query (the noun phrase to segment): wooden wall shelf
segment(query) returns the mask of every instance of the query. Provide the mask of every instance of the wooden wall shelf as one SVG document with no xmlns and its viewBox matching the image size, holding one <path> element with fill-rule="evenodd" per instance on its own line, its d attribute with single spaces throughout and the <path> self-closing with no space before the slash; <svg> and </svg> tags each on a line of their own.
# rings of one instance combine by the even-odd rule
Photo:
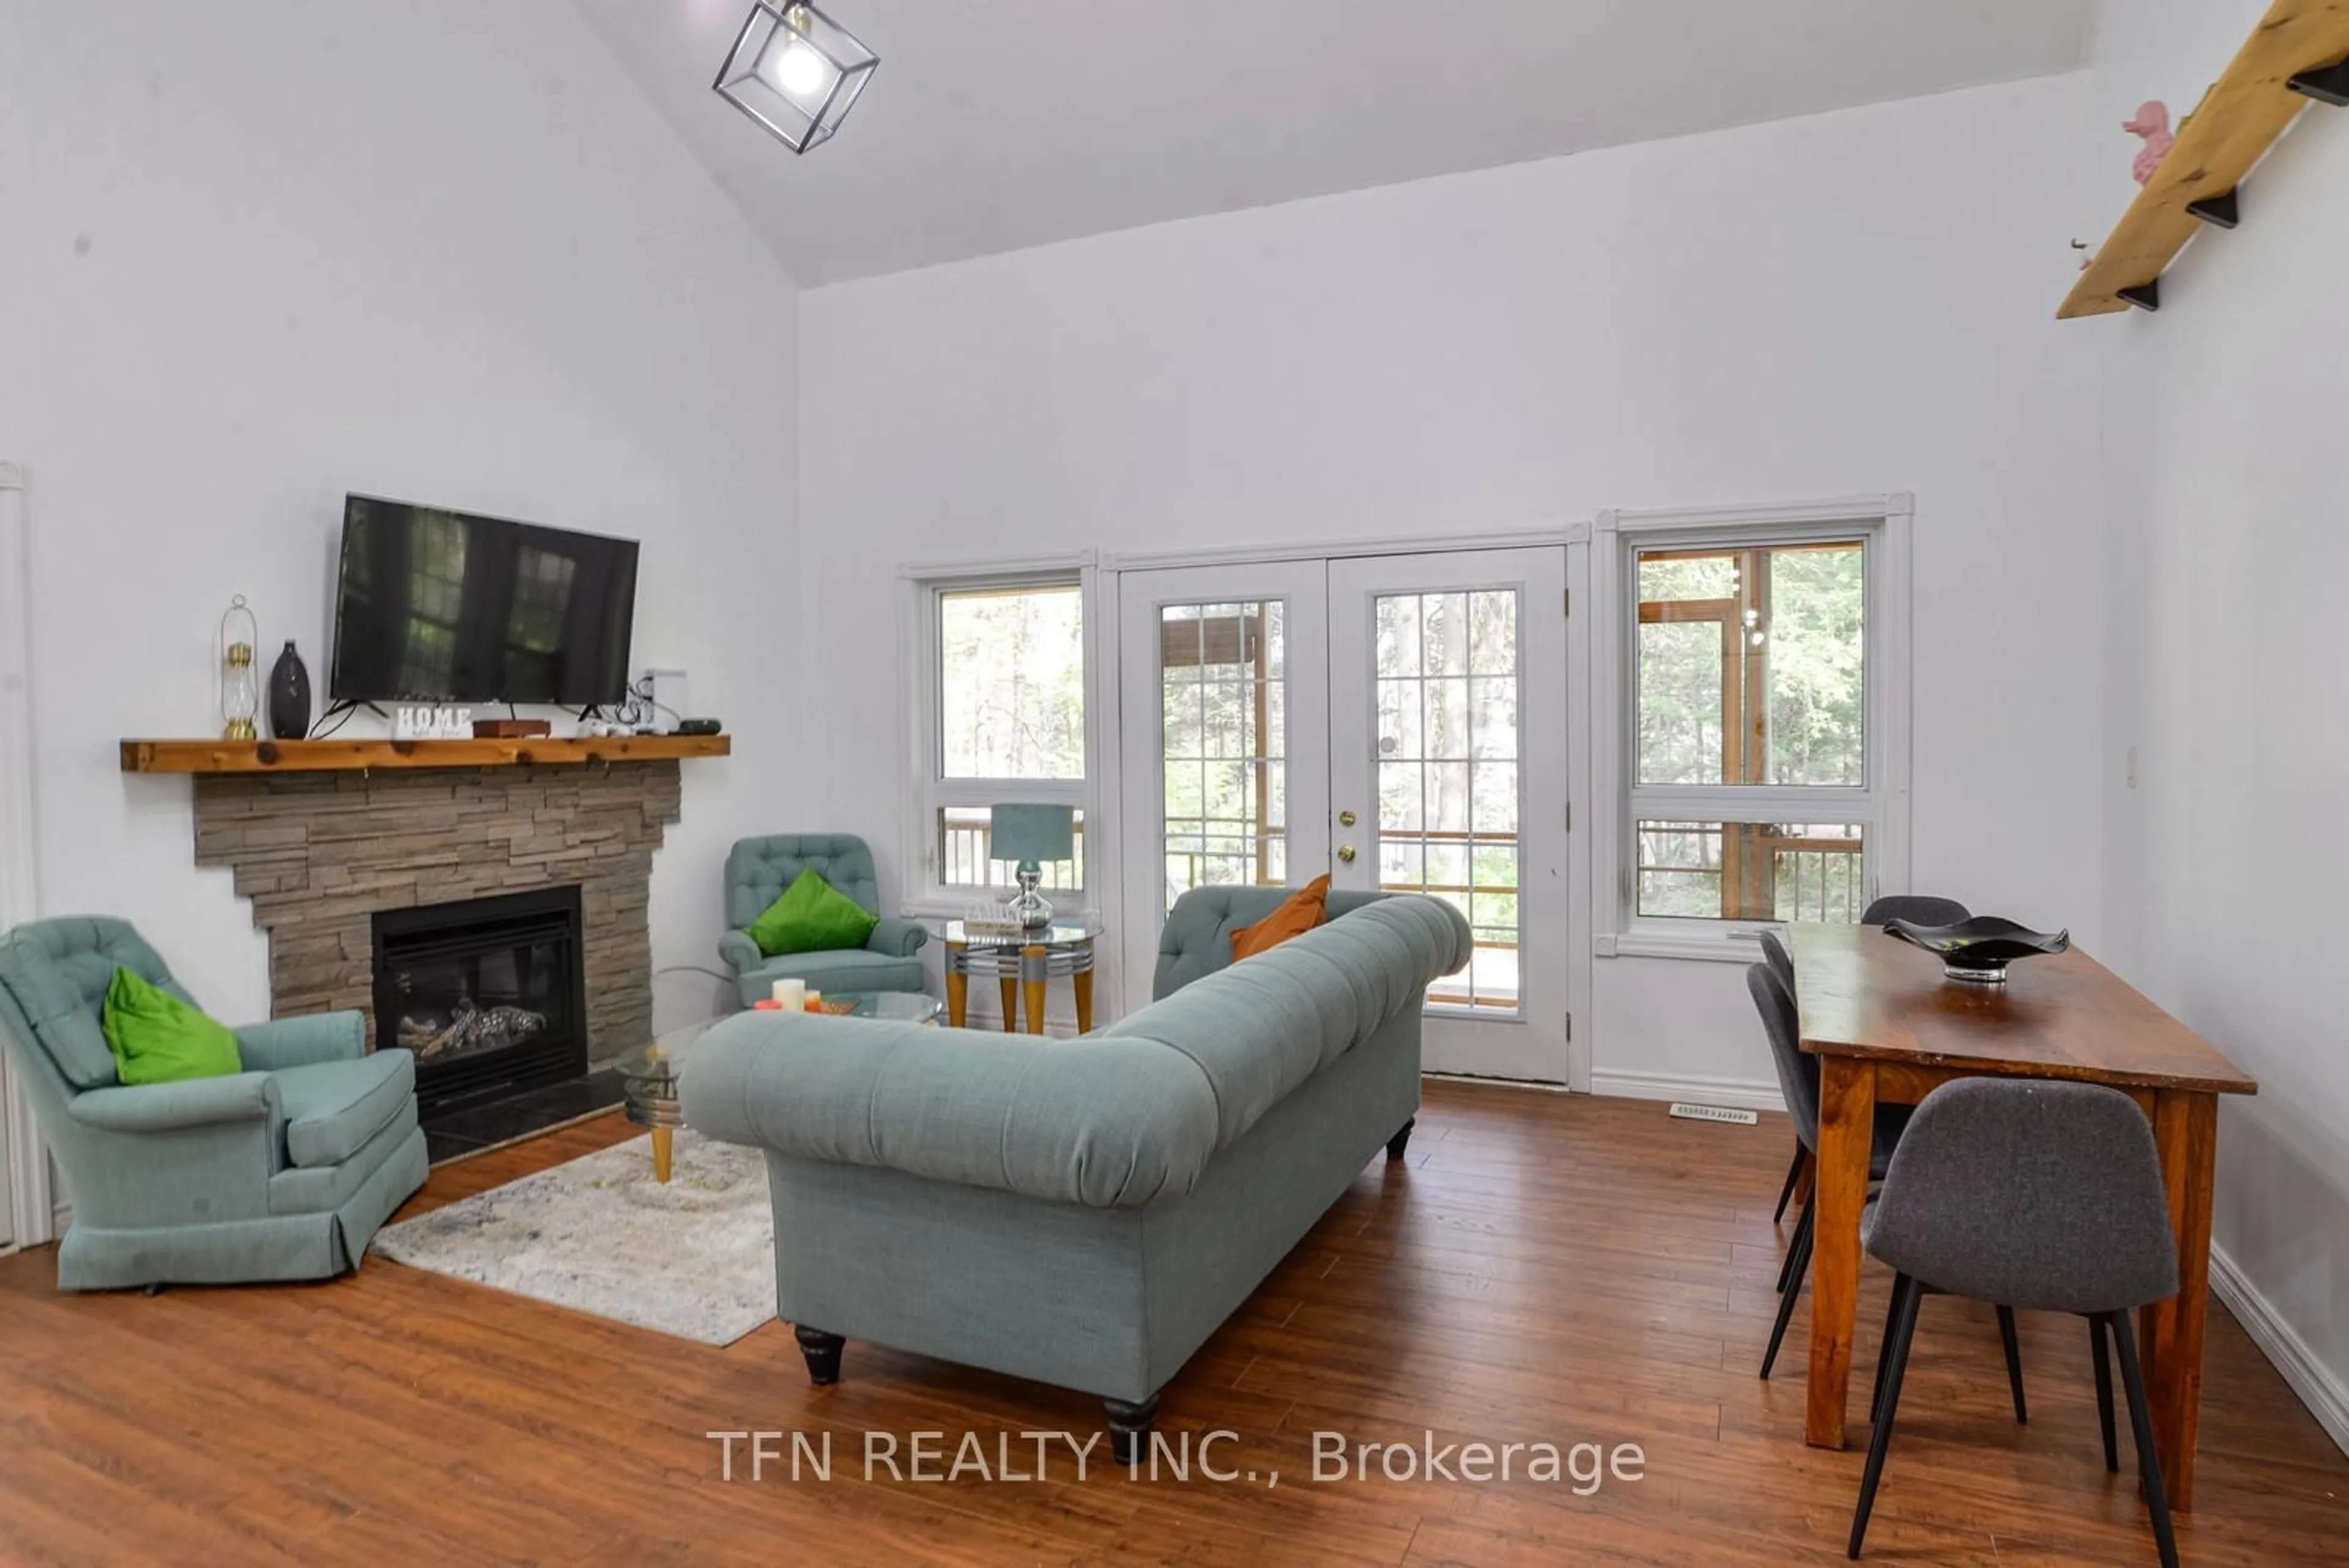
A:
<svg viewBox="0 0 2349 1568">
<path fill-rule="evenodd" d="M 2349 0 L 2275 0 L 2261 22 L 2201 101 L 2168 153 L 2077 281 L 2057 313 L 2060 318 L 2114 313 L 2132 307 L 2158 308 L 2159 275 L 2205 222 L 2232 228 L 2233 194 L 2240 182 L 2312 99 L 2286 85 L 2296 76 L 2331 67 L 2349 57 Z M 2190 208 L 2215 202 L 2198 213 Z"/>
<path fill-rule="evenodd" d="M 721 734 L 702 736 L 644 736 L 394 741 L 377 739 L 233 742 L 221 740 L 124 740 L 119 743 L 122 772 L 147 774 L 237 774 L 575 765 L 658 761 L 729 755 L 731 737 Z"/>
</svg>

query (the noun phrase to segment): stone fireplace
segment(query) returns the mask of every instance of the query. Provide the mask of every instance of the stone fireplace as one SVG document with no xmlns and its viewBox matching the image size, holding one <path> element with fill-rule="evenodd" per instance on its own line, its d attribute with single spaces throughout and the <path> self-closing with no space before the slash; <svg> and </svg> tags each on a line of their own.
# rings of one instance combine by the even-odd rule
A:
<svg viewBox="0 0 2349 1568">
<path fill-rule="evenodd" d="M 254 924 L 269 933 L 273 1012 L 278 1016 L 350 1007 L 367 1014 L 371 1044 L 402 1044 L 379 1037 L 378 931 L 416 924 L 401 911 L 554 890 L 577 899 L 575 1060 L 580 1067 L 650 1039 L 652 1002 L 647 897 L 653 855 L 679 815 L 679 763 L 664 760 L 563 766 L 385 769 L 370 771 L 199 774 L 194 779 L 196 864 L 232 869 L 236 893 L 251 901 Z M 530 957 L 473 957 L 458 976 L 480 991 L 472 1004 L 545 1013 L 519 997 L 550 995 L 537 953 L 554 954 L 529 935 Z M 486 1024 L 452 1042 L 456 995 L 418 1008 L 409 1033 L 440 1017 L 440 1056 L 456 1044 L 510 1043 L 522 1025 L 510 1017 L 504 1037 Z"/>
</svg>

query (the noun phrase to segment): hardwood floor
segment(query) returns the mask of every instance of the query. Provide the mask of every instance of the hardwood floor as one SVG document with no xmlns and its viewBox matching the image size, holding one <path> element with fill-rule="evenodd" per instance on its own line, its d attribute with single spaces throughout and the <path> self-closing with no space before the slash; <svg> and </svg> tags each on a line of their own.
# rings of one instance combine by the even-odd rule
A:
<svg viewBox="0 0 2349 1568">
<path fill-rule="evenodd" d="M 1060 1446 L 1039 1480 L 862 1480 L 863 1434 L 944 1432 L 942 1469 L 968 1433 L 1022 1476 L 1037 1470 L 1031 1431 L 1096 1431 L 1098 1400 L 850 1342 L 843 1382 L 813 1390 L 781 1324 L 715 1350 L 375 1261 L 357 1277 L 315 1286 L 60 1297 L 47 1250 L 0 1262 L 0 1559 L 11 1563 L 564 1563 L 1164 1562 L 1779 1563 L 1840 1561 L 1863 1455 L 1804 1446 L 1804 1311 L 1772 1383 L 1757 1379 L 1785 1226 L 1770 1223 L 1789 1138 L 1782 1117 L 1753 1129 L 1669 1121 L 1661 1106 L 1432 1083 L 1403 1165 L 1377 1161 L 1165 1392 L 1160 1428 L 1174 1439 L 1229 1429 L 1208 1459 L 1257 1481 L 1130 1478 L 1098 1448 L 1083 1481 Z M 1927 1302 L 1866 1561 L 1880 1563 L 2151 1563 L 2154 1550 L 2130 1481 L 2103 1471 L 2083 1323 L 2023 1315 L 2032 1424 L 2014 1426 L 1991 1310 L 1939 1298 Z M 2178 1525 L 2188 1563 L 2312 1563 L 2349 1558 L 2349 1466 L 2223 1310 L 2212 1311 L 2198 1507 Z M 1645 1475 L 1578 1496 L 1575 1482 L 1384 1480 L 1314 1480 L 1314 1432 L 1419 1449 L 1433 1442 L 1639 1444 Z M 411 1214 L 635 1134 L 613 1116 L 439 1170 Z M 767 1476 L 723 1480 L 716 1429 L 832 1435 L 833 1480 Z M 1870 1374 L 1890 1278 L 1872 1263 L 1864 1275 L 1857 1379 Z"/>
</svg>

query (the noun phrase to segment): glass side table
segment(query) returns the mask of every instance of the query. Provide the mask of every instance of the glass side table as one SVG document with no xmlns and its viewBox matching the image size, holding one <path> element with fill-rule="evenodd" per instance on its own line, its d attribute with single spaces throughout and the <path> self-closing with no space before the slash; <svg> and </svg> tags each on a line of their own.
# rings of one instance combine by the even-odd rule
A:
<svg viewBox="0 0 2349 1568">
<path fill-rule="evenodd" d="M 1086 925 L 1058 921 L 1042 929 L 1029 931 L 973 929 L 962 920 L 947 921 L 943 937 L 947 1018 L 951 1026 L 963 1027 L 967 1021 L 968 984 L 973 976 L 996 979 L 999 982 L 1006 1031 L 1018 1028 L 1019 1004 L 1024 992 L 1028 1033 L 1043 1033 L 1048 980 L 1066 975 L 1071 981 L 1079 1033 L 1092 1031 L 1094 950 L 1097 930 Z"/>
</svg>

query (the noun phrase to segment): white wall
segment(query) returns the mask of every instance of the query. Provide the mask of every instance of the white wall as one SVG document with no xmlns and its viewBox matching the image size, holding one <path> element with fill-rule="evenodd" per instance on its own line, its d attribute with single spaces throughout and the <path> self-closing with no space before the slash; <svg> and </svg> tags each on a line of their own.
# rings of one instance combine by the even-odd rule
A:
<svg viewBox="0 0 2349 1568">
<path fill-rule="evenodd" d="M 2343 680 L 2340 597 L 2349 569 L 2339 464 L 2349 400 L 2333 353 L 2349 336 L 2349 296 L 2340 262 L 2349 245 L 2349 114 L 2313 108 L 2245 184 L 2241 229 L 2199 237 L 2163 279 L 2163 311 L 2075 325 L 2080 358 L 2104 360 L 2112 711 L 2103 778 L 2109 831 L 2106 894 L 2117 967 L 2261 1080 L 2257 1098 L 2223 1104 L 2215 1239 L 2256 1299 L 2237 1305 L 2345 1446 L 2349 1436 L 2349 1073 L 2341 1046 L 2349 973 L 2331 948 L 2349 861 L 2342 780 L 2349 775 L 2349 691 Z M 2107 7 L 2094 73 L 2091 140 L 2099 218 L 2115 216 L 2129 196 L 2130 140 L 2111 127 L 2146 98 L 2188 110 L 2263 14 L 2262 0 L 2136 0 Z M 2137 786 L 2127 784 L 2124 754 L 2138 749 Z"/>
<path fill-rule="evenodd" d="M 906 679 L 893 644 L 895 566 L 912 561 L 1482 530 L 1589 518 L 1601 508 L 1773 501 L 1893 489 L 1916 491 L 1915 885 L 2097 938 L 2099 932 L 2100 570 L 2095 457 L 2095 369 L 2051 316 L 2065 282 L 2074 184 L 2060 156 L 2083 117 L 2078 77 L 2015 84 L 1230 214 L 812 291 L 803 296 L 802 518 L 807 733 L 845 738 L 807 782 L 808 825 L 864 833 L 887 861 L 899 843 L 893 726 Z M 1737 967 L 1623 959 L 1599 962 L 1596 1060 L 1602 1072 L 1770 1078 Z"/>
<path fill-rule="evenodd" d="M 211 1008 L 235 1018 L 266 1011 L 265 944 L 223 873 L 193 870 L 188 780 L 121 776 L 117 739 L 213 733 L 213 628 L 233 592 L 257 607 L 264 666 L 294 637 L 324 689 L 331 551 L 347 489 L 385 493 L 643 539 L 636 661 L 689 669 L 696 706 L 725 718 L 738 738 L 731 761 L 687 763 L 683 822 L 657 862 L 652 913 L 657 963 L 714 962 L 722 857 L 732 837 L 793 820 L 795 708 L 774 595 L 796 552 L 796 290 L 564 0 L 308 0 L 75 5 L 0 0 L 0 109 L 25 135 L 0 137 L 7 202 L 0 312 L 0 454 L 27 464 L 34 563 L 41 881 L 46 912 L 105 911 L 133 917 Z M 661 1010 L 672 1019 L 709 1006 L 713 988 L 688 976 L 661 982 Z"/>
</svg>

